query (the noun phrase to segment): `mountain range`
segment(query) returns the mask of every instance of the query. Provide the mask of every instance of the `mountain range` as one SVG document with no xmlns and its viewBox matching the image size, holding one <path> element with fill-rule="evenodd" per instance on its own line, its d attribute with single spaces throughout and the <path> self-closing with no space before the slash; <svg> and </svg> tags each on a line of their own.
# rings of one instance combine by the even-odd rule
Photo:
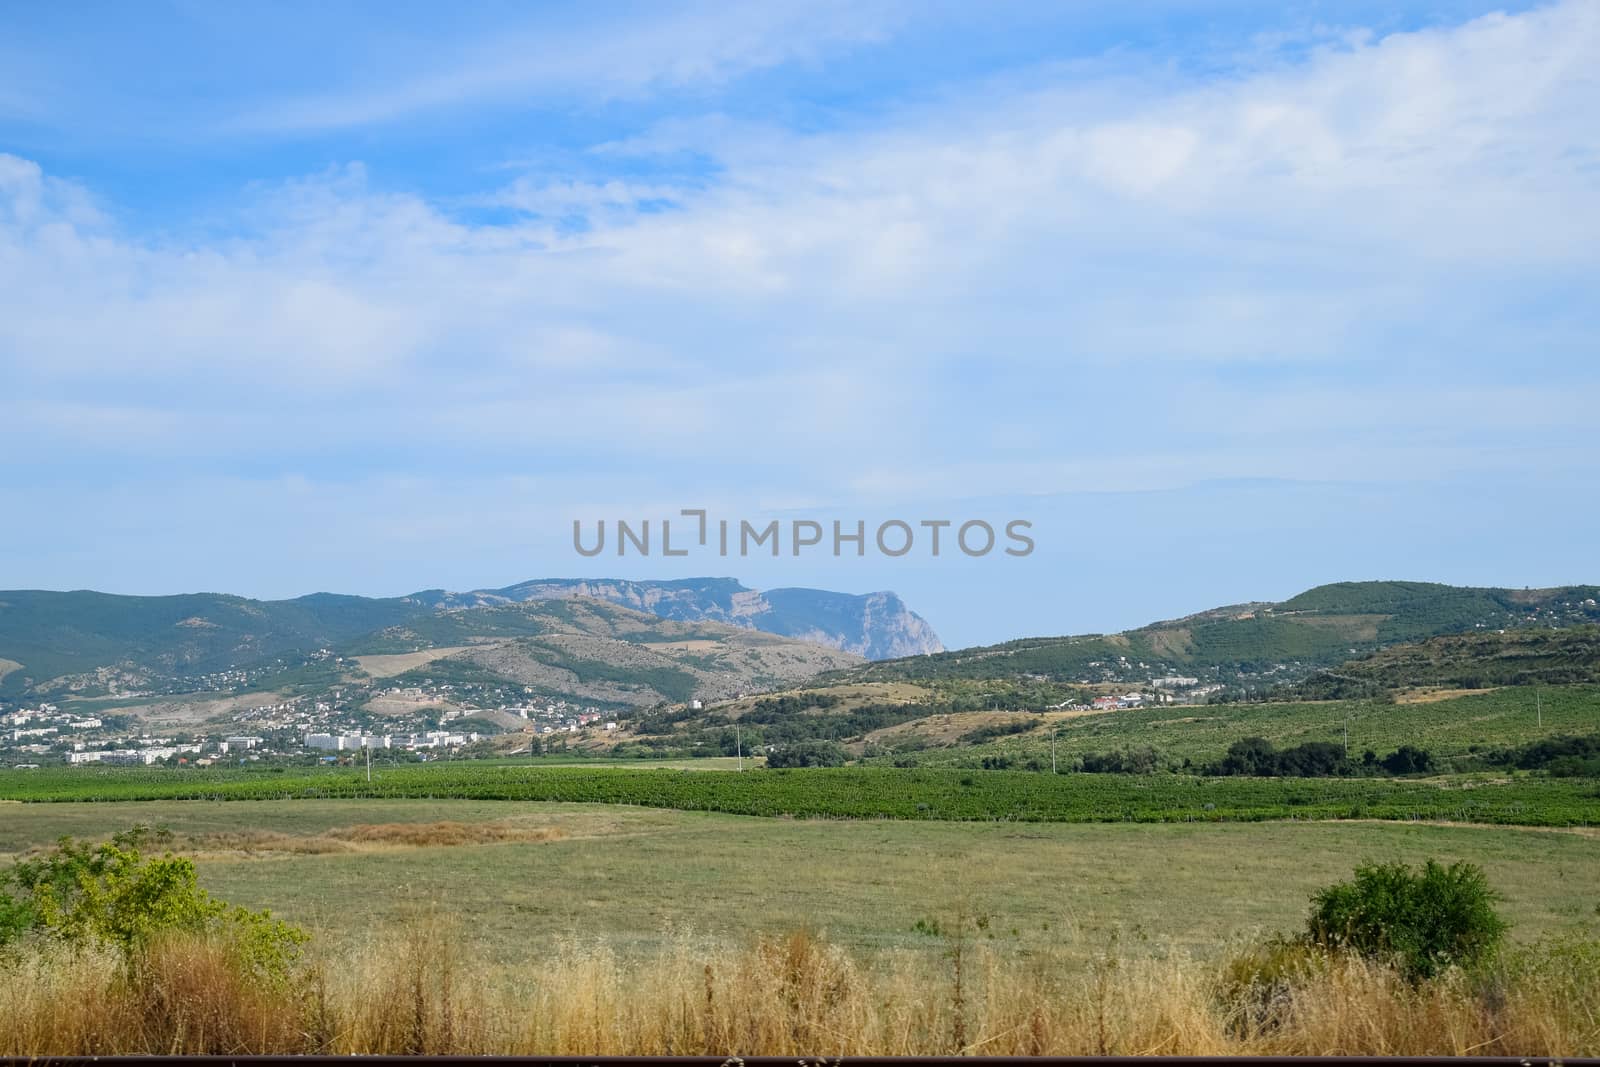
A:
<svg viewBox="0 0 1600 1067">
<path fill-rule="evenodd" d="M 546 579 L 466 592 L 428 590 L 393 599 L 319 593 L 291 600 L 263 601 L 220 594 L 138 597 L 89 592 L 0 591 L 0 697 L 164 692 L 263 685 L 323 650 L 339 656 L 419 656 L 413 667 L 445 660 L 437 670 L 532 684 L 619 705 L 769 688 L 826 673 L 836 682 L 1007 679 L 1073 684 L 1131 683 L 1172 673 L 1245 690 L 1307 679 L 1322 670 L 1408 642 L 1532 627 L 1567 628 L 1600 622 L 1600 586 L 1571 586 L 1541 590 L 1461 587 L 1419 582 L 1346 582 L 1317 587 L 1284 601 L 1239 603 L 1119 633 L 1035 638 L 946 652 L 927 623 L 891 592 L 856 595 L 810 589 L 753 590 L 728 577 L 675 580 Z M 1466 652 L 1491 646 L 1459 644 L 1415 654 L 1459 661 Z M 1550 671 L 1583 654 L 1580 646 L 1565 646 Z M 602 696 L 593 681 L 625 688 Z M 749 641 L 739 635 L 765 634 L 779 640 Z"/>
<path fill-rule="evenodd" d="M 808 588 L 749 589 L 733 578 L 693 578 L 667 581 L 637 581 L 610 579 L 538 579 L 499 589 L 454 593 L 434 589 L 413 595 L 413 599 L 437 608 L 451 609 L 577 597 L 597 599 L 672 620 L 719 622 L 820 644 L 874 660 L 941 652 L 944 647 L 931 627 L 891 591 L 855 595 Z"/>
<path fill-rule="evenodd" d="M 700 699 L 710 701 L 807 682 L 824 672 L 845 669 L 862 662 L 857 655 L 827 646 L 717 622 L 666 619 L 585 595 L 524 601 L 434 612 L 356 639 L 340 648 L 348 664 L 339 678 L 403 687 L 453 684 L 483 691 L 521 692 L 614 708 L 642 707 Z"/>
<path fill-rule="evenodd" d="M 0 695 L 45 694 L 60 688 L 89 692 L 145 687 L 152 682 L 241 670 L 286 657 L 303 656 L 322 648 L 341 649 L 385 633 L 450 631 L 461 646 L 500 637 L 548 632 L 556 615 L 546 611 L 508 612 L 500 609 L 579 599 L 610 604 L 669 622 L 717 624 L 729 630 L 758 631 L 843 653 L 842 657 L 788 656 L 792 661 L 815 661 L 815 670 L 843 667 L 863 657 L 905 655 L 942 649 L 931 627 L 891 592 L 854 595 L 814 589 L 752 590 L 727 577 L 665 581 L 545 579 L 502 588 L 459 593 L 431 589 L 403 597 L 377 598 L 318 593 L 289 600 L 267 601 L 214 593 L 145 597 L 92 592 L 0 591 Z"/>
</svg>

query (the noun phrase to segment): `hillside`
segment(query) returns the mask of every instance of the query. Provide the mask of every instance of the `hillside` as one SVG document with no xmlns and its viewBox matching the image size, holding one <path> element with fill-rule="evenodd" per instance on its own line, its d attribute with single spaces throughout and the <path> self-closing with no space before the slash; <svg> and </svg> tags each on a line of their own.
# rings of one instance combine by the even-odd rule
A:
<svg viewBox="0 0 1600 1067">
<path fill-rule="evenodd" d="M 18 665 L 0 677 L 0 695 L 60 691 L 102 692 L 147 685 L 158 679 L 198 676 L 246 667 L 288 653 L 313 651 L 414 617 L 422 608 L 409 600 L 317 594 L 285 601 L 260 601 L 218 593 L 152 597 L 124 596 L 87 591 L 61 592 L 0 590 L 0 656 Z"/>
<path fill-rule="evenodd" d="M 416 660 L 416 666 L 384 678 L 395 687 L 446 679 L 479 687 L 511 686 L 534 690 L 542 700 L 563 700 L 614 707 L 643 707 L 669 701 L 726 699 L 739 693 L 785 687 L 862 661 L 855 654 L 720 623 L 672 621 L 598 600 L 577 598 L 458 610 L 429 616 L 364 637 L 341 650 L 371 675 L 374 660 Z M 442 650 L 438 657 L 415 654 Z"/>
<path fill-rule="evenodd" d="M 451 593 L 436 590 L 415 594 L 416 599 L 434 606 L 455 608 L 581 597 L 602 600 L 673 620 L 718 622 L 773 633 L 839 649 L 873 660 L 942 651 L 943 647 L 933 629 L 895 594 L 887 591 L 856 595 L 806 588 L 782 588 L 763 592 L 747 588 L 733 578 L 695 578 L 669 581 L 541 579 L 499 589 Z"/>
<path fill-rule="evenodd" d="M 396 598 L 371 598 L 320 593 L 289 600 L 265 601 L 212 593 L 149 597 L 92 592 L 0 591 L 0 698 L 67 694 L 104 695 L 151 689 L 172 693 L 249 684 L 326 649 L 335 649 L 370 634 L 375 642 L 466 644 L 477 640 L 541 634 L 562 617 L 559 607 L 521 615 L 484 609 L 585 598 L 602 601 L 671 621 L 719 623 L 733 629 L 769 633 L 848 653 L 825 662 L 837 668 L 857 662 L 857 656 L 900 655 L 941 647 L 930 627 L 891 592 L 859 596 L 812 589 L 750 590 L 731 579 L 708 578 L 666 582 L 543 580 L 495 590 L 460 593 L 431 590 Z"/>
<path fill-rule="evenodd" d="M 1562 629 L 1531 629 L 1481 631 L 1431 638 L 1424 641 L 1394 645 L 1316 673 L 1291 689 L 1292 694 L 1307 699 L 1335 699 L 1366 696 L 1416 687 L 1471 690 L 1503 686 L 1558 685 L 1600 682 L 1600 626 L 1585 625 Z"/>
<path fill-rule="evenodd" d="M 1320 586 L 1281 603 L 1249 603 L 1215 609 L 1117 634 L 1025 639 L 996 645 L 870 664 L 851 673 L 851 680 L 1010 679 L 1035 678 L 1066 683 L 1137 683 L 1175 672 L 1228 686 L 1261 687 L 1302 678 L 1314 671 L 1390 645 L 1468 631 L 1537 626 L 1559 628 L 1600 622 L 1600 586 L 1577 586 L 1543 590 L 1480 589 L 1411 582 L 1354 582 Z"/>
</svg>

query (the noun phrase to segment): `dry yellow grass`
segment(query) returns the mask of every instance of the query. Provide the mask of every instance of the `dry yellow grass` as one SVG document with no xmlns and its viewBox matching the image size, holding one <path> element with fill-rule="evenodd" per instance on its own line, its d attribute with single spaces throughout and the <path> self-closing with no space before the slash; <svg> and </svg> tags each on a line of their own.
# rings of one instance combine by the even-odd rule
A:
<svg viewBox="0 0 1600 1067">
<path fill-rule="evenodd" d="M 904 682 L 865 682 L 823 687 L 803 686 L 760 693 L 732 700 L 709 702 L 708 708 L 735 720 L 753 709 L 758 702 L 789 696 L 800 696 L 810 693 L 823 692 L 838 699 L 839 703 L 828 709 L 829 713 L 845 713 L 873 703 L 902 704 L 922 702 L 934 698 L 933 691 L 923 686 Z"/>
<path fill-rule="evenodd" d="M 1436 703 L 1457 698 L 1497 692 L 1499 686 L 1475 689 L 1422 688 L 1396 693 L 1395 703 L 1402 705 L 1425 704 Z"/>
<path fill-rule="evenodd" d="M 389 678 L 426 665 L 440 659 L 470 650 L 473 646 L 463 645 L 429 649 L 408 653 L 357 656 L 353 658 L 363 672 L 376 679 Z"/>
<path fill-rule="evenodd" d="M 469 823 L 454 820 L 423 823 L 362 824 L 332 828 L 316 834 L 295 834 L 262 830 L 243 830 L 183 836 L 173 843 L 177 851 L 192 854 L 290 854 L 311 855 L 409 848 L 452 847 L 508 843 L 536 843 L 565 839 L 566 831 L 556 827 L 519 825 L 505 822 Z"/>
<path fill-rule="evenodd" d="M 456 931 L 426 920 L 372 943 L 360 958 L 311 962 L 290 986 L 263 986 L 242 976 L 221 947 L 203 942 L 167 942 L 131 977 L 109 954 L 38 952 L 0 965 L 0 1055 L 246 1053 L 634 1055 L 1096 1054 L 1593 1055 L 1600 1050 L 1600 983 L 1594 946 L 1542 950 L 1489 979 L 1450 978 L 1414 988 L 1387 969 L 1361 960 L 1324 961 L 1277 985 L 1232 994 L 1221 968 L 1180 959 L 1101 957 L 1088 966 L 1063 969 L 1047 958 L 1006 956 L 975 936 L 952 942 L 938 959 L 901 953 L 865 961 L 803 932 L 764 938 L 743 949 L 706 948 L 686 939 L 650 958 L 626 960 L 604 944 L 554 946 L 547 957 L 515 968 L 489 968 L 467 959 Z"/>
</svg>

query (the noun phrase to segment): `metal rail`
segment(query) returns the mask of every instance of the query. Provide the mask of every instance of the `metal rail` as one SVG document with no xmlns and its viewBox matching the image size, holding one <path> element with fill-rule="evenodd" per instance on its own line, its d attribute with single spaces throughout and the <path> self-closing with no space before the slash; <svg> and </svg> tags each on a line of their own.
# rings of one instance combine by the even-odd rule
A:
<svg viewBox="0 0 1600 1067">
<path fill-rule="evenodd" d="M 1447 1056 L 1372 1057 L 1352 1056 L 1063 1056 L 1024 1057 L 1008 1056 L 852 1056 L 842 1057 L 760 1056 L 738 1057 L 704 1056 L 557 1056 L 251 1055 L 245 1056 L 79 1056 L 0 1057 L 0 1067 L 159 1067 L 168 1063 L 190 1067 L 460 1067 L 1198 1067 L 1600 1067 L 1600 1058 Z"/>
</svg>

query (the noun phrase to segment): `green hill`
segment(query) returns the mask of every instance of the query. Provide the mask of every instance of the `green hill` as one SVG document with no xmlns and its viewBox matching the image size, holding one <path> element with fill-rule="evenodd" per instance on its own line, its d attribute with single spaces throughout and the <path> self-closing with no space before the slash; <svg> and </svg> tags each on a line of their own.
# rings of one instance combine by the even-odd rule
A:
<svg viewBox="0 0 1600 1067">
<path fill-rule="evenodd" d="M 90 695 L 152 688 L 175 693 L 198 684 L 231 687 L 295 667 L 320 648 L 335 648 L 373 634 L 363 652 L 398 651 L 510 637 L 535 637 L 572 620 L 567 600 L 603 601 L 666 621 L 718 623 L 845 651 L 833 666 L 854 662 L 857 656 L 898 655 L 941 647 L 929 626 L 890 591 L 856 595 L 810 589 L 751 590 L 727 578 L 695 578 L 665 582 L 553 579 L 467 593 L 428 590 L 392 599 L 319 593 L 290 600 L 266 601 L 209 593 L 148 597 L 81 591 L 0 590 L 0 699 L 71 693 Z"/>
<path fill-rule="evenodd" d="M 252 664 L 292 651 L 308 651 L 347 640 L 412 617 L 422 608 L 411 601 L 319 594 L 283 601 L 260 601 L 224 594 L 195 594 L 155 597 L 125 596 L 93 592 L 4 591 L 0 593 L 0 654 L 22 665 L 0 679 L 0 694 L 15 694 L 56 680 L 111 671 L 132 679 L 205 674 Z"/>
<path fill-rule="evenodd" d="M 1540 590 L 1481 589 L 1412 582 L 1352 582 L 1320 586 L 1281 603 L 1251 603 L 1225 607 L 1116 634 L 1027 639 L 995 645 L 872 663 L 850 674 L 852 680 L 1012 679 L 1034 677 L 1063 682 L 1135 682 L 1175 671 L 1233 685 L 1252 678 L 1268 683 L 1292 679 L 1390 645 L 1468 631 L 1531 627 L 1570 627 L 1600 622 L 1600 586 L 1574 586 Z"/>
<path fill-rule="evenodd" d="M 1600 626 L 1585 625 L 1562 629 L 1523 629 L 1500 631 L 1476 631 L 1386 647 L 1359 658 L 1319 672 L 1292 688 L 1295 695 L 1308 699 L 1335 699 L 1367 696 L 1407 688 L 1479 689 L 1505 686 L 1558 685 L 1600 682 Z"/>
</svg>

